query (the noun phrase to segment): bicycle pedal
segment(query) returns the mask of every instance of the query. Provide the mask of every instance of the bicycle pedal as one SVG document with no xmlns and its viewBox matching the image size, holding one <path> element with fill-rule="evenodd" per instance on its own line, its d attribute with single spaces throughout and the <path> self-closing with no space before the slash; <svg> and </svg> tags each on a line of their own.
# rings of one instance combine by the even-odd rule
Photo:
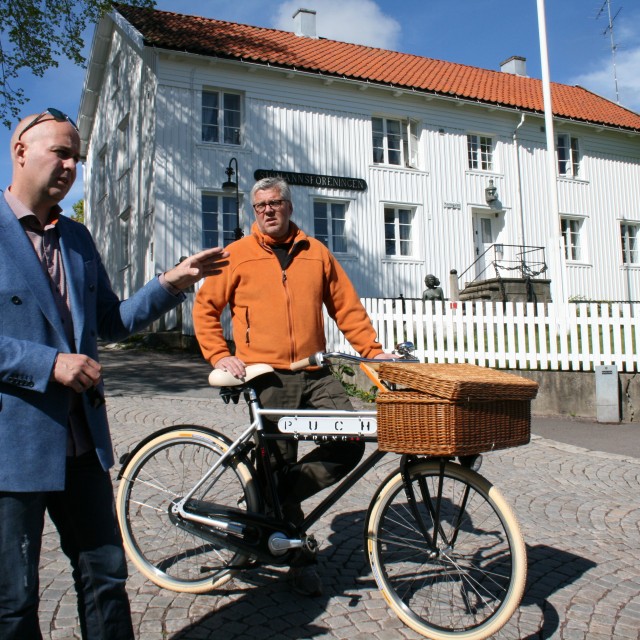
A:
<svg viewBox="0 0 640 640">
<path fill-rule="evenodd" d="M 320 545 L 313 534 L 308 536 L 304 535 L 302 539 L 304 543 L 302 551 L 305 555 L 314 556 L 318 553 L 318 549 L 320 548 Z"/>
<path fill-rule="evenodd" d="M 314 555 L 318 552 L 319 545 L 314 535 L 309 535 L 304 537 L 304 541 L 305 545 L 304 550 Z"/>
</svg>

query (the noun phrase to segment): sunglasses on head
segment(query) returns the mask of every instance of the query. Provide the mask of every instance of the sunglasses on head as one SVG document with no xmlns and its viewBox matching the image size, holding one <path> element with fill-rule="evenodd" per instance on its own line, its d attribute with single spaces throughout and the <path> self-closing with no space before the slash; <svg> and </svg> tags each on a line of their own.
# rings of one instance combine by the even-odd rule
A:
<svg viewBox="0 0 640 640">
<path fill-rule="evenodd" d="M 25 132 L 39 123 L 46 115 L 50 115 L 55 120 L 59 122 L 69 122 L 77 132 L 78 128 L 76 124 L 68 115 L 56 108 L 49 107 L 35 118 L 23 128 L 18 137 L 18 141 Z"/>
</svg>

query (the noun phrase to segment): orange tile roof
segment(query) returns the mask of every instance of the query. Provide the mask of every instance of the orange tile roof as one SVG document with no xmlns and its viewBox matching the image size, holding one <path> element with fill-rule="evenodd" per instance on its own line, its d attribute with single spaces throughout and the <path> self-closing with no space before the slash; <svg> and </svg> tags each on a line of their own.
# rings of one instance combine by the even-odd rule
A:
<svg viewBox="0 0 640 640">
<path fill-rule="evenodd" d="M 142 34 L 146 46 L 255 63 L 371 83 L 491 104 L 533 112 L 543 113 L 542 82 L 537 79 L 355 44 L 297 36 L 291 32 L 276 30 L 181 14 L 116 4 L 117 11 Z M 640 130 L 640 115 L 580 87 L 551 83 L 554 116 L 629 130 Z"/>
</svg>

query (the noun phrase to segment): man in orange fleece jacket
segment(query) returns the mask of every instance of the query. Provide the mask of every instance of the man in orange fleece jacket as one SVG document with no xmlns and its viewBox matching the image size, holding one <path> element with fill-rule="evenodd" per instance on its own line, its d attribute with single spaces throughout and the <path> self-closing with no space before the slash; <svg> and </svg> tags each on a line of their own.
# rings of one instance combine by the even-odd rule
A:
<svg viewBox="0 0 640 640">
<path fill-rule="evenodd" d="M 363 357 L 389 359 L 393 355 L 384 353 L 369 318 L 350 280 L 336 259 L 322 243 L 307 235 L 290 220 L 293 210 L 289 185 L 281 178 L 265 178 L 254 185 L 250 195 L 256 218 L 250 235 L 230 245 L 228 264 L 219 277 L 206 279 L 196 297 L 193 315 L 196 335 L 205 358 L 216 368 L 224 369 L 239 378 L 244 377 L 246 364 L 269 363 L 275 371 L 256 380 L 257 391 L 263 407 L 353 409 L 341 384 L 326 370 L 290 371 L 290 363 L 326 349 L 322 309 L 323 303 L 349 342 Z M 276 471 L 284 515 L 297 525 L 303 518 L 300 502 L 340 480 L 357 465 L 364 452 L 364 442 L 328 442 L 320 444 L 297 462 L 297 442 L 277 440 L 271 451 L 272 466 Z M 321 593 L 321 583 L 314 568 L 301 556 L 290 572 L 294 589 L 309 596 Z M 230 307 L 236 355 L 231 355 L 223 335 L 220 316 L 227 303 Z M 277 432 L 276 424 L 267 424 L 266 429 Z"/>
</svg>

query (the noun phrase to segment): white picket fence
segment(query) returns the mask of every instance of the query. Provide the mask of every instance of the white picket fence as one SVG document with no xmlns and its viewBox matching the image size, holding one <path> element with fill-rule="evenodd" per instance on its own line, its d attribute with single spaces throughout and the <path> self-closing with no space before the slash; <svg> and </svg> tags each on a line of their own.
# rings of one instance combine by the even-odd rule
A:
<svg viewBox="0 0 640 640">
<path fill-rule="evenodd" d="M 553 303 L 427 302 L 411 300 L 365 298 L 361 299 L 370 316 L 385 350 L 391 350 L 398 342 L 411 341 L 416 345 L 415 355 L 423 362 L 454 363 L 469 363 L 496 368 L 538 370 L 592 371 L 597 365 L 615 365 L 620 373 L 640 371 L 640 303 Z M 355 353 L 332 321 L 325 315 L 328 350 Z"/>
</svg>

